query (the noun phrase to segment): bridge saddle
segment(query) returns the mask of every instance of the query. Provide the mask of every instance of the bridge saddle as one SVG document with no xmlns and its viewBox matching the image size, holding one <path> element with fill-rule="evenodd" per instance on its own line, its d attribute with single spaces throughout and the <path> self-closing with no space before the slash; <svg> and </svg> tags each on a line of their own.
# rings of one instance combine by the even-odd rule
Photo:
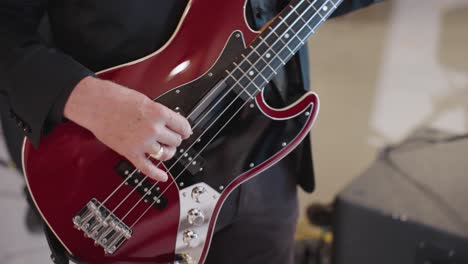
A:
<svg viewBox="0 0 468 264">
<path fill-rule="evenodd" d="M 93 239 L 96 246 L 101 246 L 106 254 L 112 254 L 127 240 L 131 238 L 132 230 L 99 202 L 94 198 L 88 202 L 73 219 L 74 227 L 84 232 L 84 236 Z"/>
</svg>

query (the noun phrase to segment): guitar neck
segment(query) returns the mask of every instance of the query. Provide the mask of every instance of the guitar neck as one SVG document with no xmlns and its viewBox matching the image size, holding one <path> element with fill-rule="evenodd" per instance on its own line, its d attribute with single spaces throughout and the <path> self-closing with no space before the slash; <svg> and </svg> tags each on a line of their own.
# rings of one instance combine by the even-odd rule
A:
<svg viewBox="0 0 468 264">
<path fill-rule="evenodd" d="M 317 29 L 333 12 L 343 0 L 296 0 L 287 6 L 258 36 L 240 56 L 227 71 L 228 75 L 226 80 L 230 83 L 237 85 L 252 98 L 274 77 L 278 69 L 286 64 L 301 47 L 306 44 L 307 40 Z"/>
</svg>

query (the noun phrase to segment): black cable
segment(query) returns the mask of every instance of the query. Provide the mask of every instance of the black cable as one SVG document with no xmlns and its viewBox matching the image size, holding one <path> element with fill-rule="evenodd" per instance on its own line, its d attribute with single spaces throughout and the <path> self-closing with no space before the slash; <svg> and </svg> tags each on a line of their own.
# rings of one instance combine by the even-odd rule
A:
<svg viewBox="0 0 468 264">
<path fill-rule="evenodd" d="M 438 204 L 441 210 L 446 212 L 446 213 L 454 222 L 458 222 L 463 228 L 468 228 L 468 221 L 464 219 L 464 217 L 458 213 L 456 209 L 451 206 L 449 202 L 448 202 L 441 196 L 422 183 L 417 180 L 408 173 L 406 172 L 393 161 L 390 156 L 390 153 L 394 150 L 398 148 L 398 146 L 394 147 L 388 147 L 384 149 L 381 155 L 381 159 L 391 168 L 404 178 L 411 184 L 423 193 L 436 204 Z M 468 138 L 468 134 L 463 134 L 441 139 L 415 138 L 405 142 L 404 144 L 413 143 L 416 141 L 425 141 L 431 144 L 452 142 L 458 140 Z"/>
</svg>

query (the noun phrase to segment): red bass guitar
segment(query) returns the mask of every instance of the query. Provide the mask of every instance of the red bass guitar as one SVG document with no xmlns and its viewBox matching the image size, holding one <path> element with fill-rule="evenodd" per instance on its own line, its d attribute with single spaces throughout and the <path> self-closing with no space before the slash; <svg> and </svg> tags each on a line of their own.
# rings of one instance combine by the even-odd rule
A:
<svg viewBox="0 0 468 264">
<path fill-rule="evenodd" d="M 40 147 L 36 149 L 26 138 L 23 147 L 23 169 L 31 195 L 42 216 L 73 259 L 87 263 L 205 263 L 217 218 L 224 201 L 235 188 L 273 165 L 293 150 L 310 131 L 319 109 L 318 97 L 312 92 L 308 92 L 294 102 L 282 108 L 274 108 L 269 105 L 263 89 L 276 73 L 296 52 L 337 7 L 341 0 L 294 0 L 259 33 L 248 26 L 245 14 L 247 0 L 190 0 L 174 34 L 162 48 L 149 56 L 100 72 L 98 76 L 137 90 L 187 117 L 195 133 L 180 146 L 175 157 L 166 162 L 152 161 L 170 174 L 168 182 L 155 182 L 138 171 L 129 162 L 96 139 L 92 133 L 72 122 L 63 123 L 42 139 Z"/>
</svg>

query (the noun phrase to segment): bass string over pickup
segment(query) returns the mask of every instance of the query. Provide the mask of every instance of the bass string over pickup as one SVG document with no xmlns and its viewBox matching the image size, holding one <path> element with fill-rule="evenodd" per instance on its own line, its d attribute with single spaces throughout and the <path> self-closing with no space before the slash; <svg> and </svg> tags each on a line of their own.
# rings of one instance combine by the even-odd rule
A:
<svg viewBox="0 0 468 264">
<path fill-rule="evenodd" d="M 145 175 L 138 171 L 136 169 L 130 162 L 126 160 L 122 160 L 114 168 L 117 173 L 125 182 L 125 184 L 137 189 L 138 193 L 143 196 L 146 203 L 152 204 L 153 207 L 160 210 L 164 209 L 167 206 L 168 200 L 161 192 L 160 188 L 154 185 L 152 181 L 148 178 L 145 178 Z"/>
</svg>

